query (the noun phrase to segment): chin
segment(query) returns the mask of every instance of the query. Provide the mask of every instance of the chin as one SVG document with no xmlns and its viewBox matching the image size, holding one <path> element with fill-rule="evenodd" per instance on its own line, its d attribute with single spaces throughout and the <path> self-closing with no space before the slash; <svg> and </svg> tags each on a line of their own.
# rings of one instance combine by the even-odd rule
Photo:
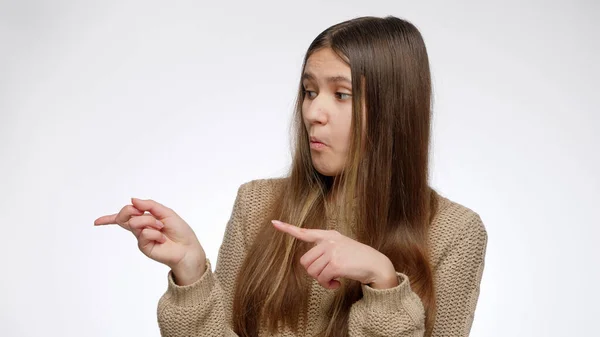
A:
<svg viewBox="0 0 600 337">
<path fill-rule="evenodd" d="M 340 171 L 326 165 L 323 165 L 319 163 L 317 163 L 313 161 L 313 166 L 316 170 L 316 171 L 325 176 L 332 177 L 339 175 Z"/>
</svg>

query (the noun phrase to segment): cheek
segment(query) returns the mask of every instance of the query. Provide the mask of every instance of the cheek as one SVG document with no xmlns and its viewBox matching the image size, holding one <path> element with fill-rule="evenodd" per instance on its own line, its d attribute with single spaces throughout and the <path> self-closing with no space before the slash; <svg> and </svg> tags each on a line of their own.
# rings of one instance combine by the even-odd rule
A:
<svg viewBox="0 0 600 337">
<path fill-rule="evenodd" d="M 346 155 L 350 146 L 351 131 L 352 118 L 352 114 L 351 107 L 346 108 L 337 117 L 335 128 L 335 136 L 337 148 L 341 155 Z"/>
<path fill-rule="evenodd" d="M 303 125 L 308 129 L 309 125 L 309 123 L 306 117 L 305 110 L 306 112 L 306 104 L 307 103 L 303 102 L 301 108 L 301 116 Z"/>
</svg>

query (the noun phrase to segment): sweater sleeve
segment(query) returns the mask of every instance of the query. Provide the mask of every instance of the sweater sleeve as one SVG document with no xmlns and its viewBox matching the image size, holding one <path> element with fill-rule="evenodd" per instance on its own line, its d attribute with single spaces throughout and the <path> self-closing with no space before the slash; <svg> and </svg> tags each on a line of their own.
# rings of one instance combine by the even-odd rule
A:
<svg viewBox="0 0 600 337">
<path fill-rule="evenodd" d="M 363 298 L 352 305 L 350 312 L 348 327 L 350 337 L 376 337 L 407 336 L 423 336 L 424 328 L 424 309 L 421 301 L 417 294 L 411 290 L 408 277 L 401 273 L 397 273 L 399 285 L 393 288 L 387 289 L 376 289 L 372 288 L 367 285 L 362 285 Z"/>
<path fill-rule="evenodd" d="M 473 213 L 454 241 L 451 250 L 441 261 L 436 272 L 436 291 L 437 313 L 432 333 L 432 337 L 452 336 L 461 337 L 469 336 L 479 295 L 480 287 L 484 266 L 487 243 L 487 232 L 479 216 Z"/>
<path fill-rule="evenodd" d="M 159 299 L 157 314 L 160 331 L 162 337 L 236 336 L 232 329 L 231 316 L 233 301 L 233 295 L 236 277 L 245 257 L 244 209 L 245 191 L 247 187 L 246 183 L 239 188 L 231 216 L 227 224 L 222 243 L 219 250 L 215 272 L 212 272 L 210 261 L 206 261 L 206 272 L 199 280 L 192 284 L 185 286 L 179 286 L 174 282 L 172 270 L 168 272 L 168 287 L 163 296 Z"/>
<path fill-rule="evenodd" d="M 451 336 L 456 337 L 468 337 L 473 320 L 475 308 L 479 293 L 479 286 L 482 274 L 487 240 L 487 234 L 479 217 L 475 215 L 460 232 L 449 252 L 439 265 L 435 272 L 436 284 L 436 299 L 437 313 L 431 337 Z M 418 295 L 411 290 L 408 277 L 398 272 L 399 286 L 389 289 L 379 290 L 363 285 L 363 298 L 355 303 L 351 308 L 349 320 L 350 337 L 401 336 L 421 337 L 425 332 L 424 326 L 425 320 L 424 307 Z"/>
</svg>

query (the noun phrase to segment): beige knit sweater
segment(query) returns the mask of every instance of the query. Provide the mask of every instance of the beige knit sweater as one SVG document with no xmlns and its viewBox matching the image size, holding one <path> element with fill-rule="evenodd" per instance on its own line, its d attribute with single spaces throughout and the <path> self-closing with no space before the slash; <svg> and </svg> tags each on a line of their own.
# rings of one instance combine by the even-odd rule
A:
<svg viewBox="0 0 600 337">
<path fill-rule="evenodd" d="M 234 283 L 245 256 L 270 205 L 274 200 L 277 191 L 282 185 L 283 179 L 252 180 L 239 188 L 230 220 L 227 225 L 214 273 L 208 260 L 205 274 L 196 283 L 181 287 L 174 283 L 172 271 L 168 272 L 168 289 L 159 301 L 157 311 L 159 328 L 163 337 L 236 336 L 231 329 L 231 317 Z M 469 335 L 479 294 L 479 286 L 482 276 L 487 240 L 487 234 L 479 216 L 471 210 L 440 196 L 438 212 L 430 230 L 431 259 L 436 280 L 437 314 L 433 332 L 434 337 L 448 336 L 457 337 Z M 412 291 L 407 276 L 397 272 L 400 285 L 392 289 L 378 290 L 363 285 L 363 298 L 352 305 L 349 320 L 349 336 L 424 336 L 424 315 L 423 306 L 418 296 Z M 309 297 L 308 319 L 306 336 L 312 336 L 326 327 L 328 322 L 327 309 L 332 303 L 334 290 L 327 290 L 313 280 Z M 276 336 L 295 336 L 291 331 L 283 330 Z M 259 336 L 268 336 L 263 331 Z"/>
</svg>

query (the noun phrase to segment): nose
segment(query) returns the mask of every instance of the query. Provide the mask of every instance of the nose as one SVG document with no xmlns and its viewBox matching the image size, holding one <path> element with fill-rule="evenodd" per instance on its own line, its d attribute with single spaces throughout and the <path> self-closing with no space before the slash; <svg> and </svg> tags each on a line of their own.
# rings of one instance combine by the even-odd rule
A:
<svg viewBox="0 0 600 337">
<path fill-rule="evenodd" d="M 305 119 L 307 123 L 311 125 L 318 124 L 326 124 L 328 120 L 328 112 L 327 103 L 322 95 L 319 95 L 312 100 L 307 102 L 303 106 L 303 114 Z"/>
</svg>

